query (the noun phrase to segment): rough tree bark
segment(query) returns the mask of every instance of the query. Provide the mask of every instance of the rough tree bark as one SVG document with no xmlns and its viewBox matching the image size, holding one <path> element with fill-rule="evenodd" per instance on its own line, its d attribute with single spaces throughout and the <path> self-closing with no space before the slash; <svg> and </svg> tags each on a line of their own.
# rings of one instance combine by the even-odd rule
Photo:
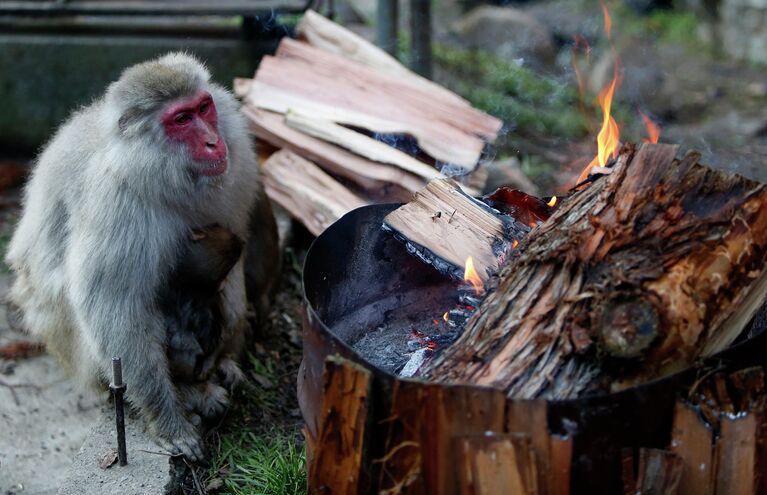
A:
<svg viewBox="0 0 767 495">
<path fill-rule="evenodd" d="M 698 164 L 699 155 L 691 152 L 678 161 L 676 145 L 642 145 L 638 151 L 625 146 L 610 175 L 599 179 L 566 199 L 547 222 L 533 230 L 498 276 L 498 285 L 469 322 L 463 336 L 430 365 L 429 375 L 439 381 L 497 386 L 516 398 L 572 398 L 598 387 L 619 388 L 684 369 L 700 356 L 709 355 L 731 344 L 764 299 L 767 284 L 764 269 L 767 258 L 767 187 L 740 177 L 715 171 Z"/>
</svg>

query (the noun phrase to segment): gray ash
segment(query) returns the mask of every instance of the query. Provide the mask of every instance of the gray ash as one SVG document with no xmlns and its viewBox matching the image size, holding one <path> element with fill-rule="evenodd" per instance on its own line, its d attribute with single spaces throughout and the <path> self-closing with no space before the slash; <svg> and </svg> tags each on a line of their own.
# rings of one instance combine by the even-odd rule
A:
<svg viewBox="0 0 767 495">
<path fill-rule="evenodd" d="M 375 330 L 365 333 L 350 343 L 354 351 L 379 368 L 392 374 L 409 377 L 418 375 L 423 365 L 453 343 L 462 333 L 466 323 L 480 301 L 475 296 L 460 288 L 456 293 L 455 306 L 445 311 L 425 309 L 414 318 L 410 311 L 402 311 L 401 315 L 410 313 L 410 317 L 402 321 L 396 311 L 389 314 L 385 322 L 377 326 Z M 474 305 L 467 303 L 468 298 Z"/>
</svg>

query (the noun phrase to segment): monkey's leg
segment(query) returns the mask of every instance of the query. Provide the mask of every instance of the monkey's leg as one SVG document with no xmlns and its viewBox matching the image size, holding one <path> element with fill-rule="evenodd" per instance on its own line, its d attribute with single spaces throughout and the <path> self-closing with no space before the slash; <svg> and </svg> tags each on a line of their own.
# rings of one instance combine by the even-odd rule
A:
<svg viewBox="0 0 767 495">
<path fill-rule="evenodd" d="M 103 376 L 108 376 L 110 364 L 109 356 L 118 356 L 122 357 L 124 381 L 128 384 L 126 397 L 132 406 L 136 407 L 147 424 L 147 429 L 156 439 L 159 445 L 171 452 L 183 454 L 192 461 L 201 461 L 204 457 L 202 446 L 197 430 L 185 414 L 176 389 L 171 380 L 164 348 L 161 341 L 144 332 L 136 332 L 139 341 L 135 341 L 131 338 L 124 338 L 117 342 L 112 339 L 106 340 L 89 332 L 88 337 L 94 338 L 101 355 L 100 366 Z"/>
<path fill-rule="evenodd" d="M 110 376 L 111 358 L 116 355 L 122 358 L 124 379 L 128 386 L 126 398 L 147 419 L 150 432 L 154 434 L 162 446 L 175 453 L 181 453 L 193 460 L 203 459 L 203 453 L 198 433 L 185 414 L 171 379 L 165 346 L 166 331 L 164 318 L 157 311 L 154 288 L 162 283 L 162 266 L 172 266 L 174 251 L 170 240 L 165 239 L 165 246 L 159 243 L 174 225 L 157 221 L 162 218 L 155 212 L 136 206 L 118 191 L 109 194 L 109 200 L 114 206 L 108 209 L 88 208 L 86 213 L 99 212 L 107 218 L 82 216 L 73 227 L 67 265 L 71 277 L 70 300 L 82 337 L 82 342 L 104 378 Z M 125 240 L 135 237 L 134 224 L 145 225 L 155 244 L 148 248 L 144 246 L 124 249 Z M 131 211 L 144 217 L 120 215 L 123 211 Z M 110 193 L 99 189 L 97 193 Z M 110 204 L 105 200 L 97 204 Z"/>
</svg>

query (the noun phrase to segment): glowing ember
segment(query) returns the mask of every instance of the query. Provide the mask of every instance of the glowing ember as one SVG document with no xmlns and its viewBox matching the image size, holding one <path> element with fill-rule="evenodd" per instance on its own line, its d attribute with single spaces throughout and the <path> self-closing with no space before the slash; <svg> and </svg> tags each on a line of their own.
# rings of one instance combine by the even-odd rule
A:
<svg viewBox="0 0 767 495">
<path fill-rule="evenodd" d="M 515 238 L 512 243 L 512 247 L 513 249 L 517 247 L 519 243 Z"/>
<path fill-rule="evenodd" d="M 644 142 L 651 143 L 658 143 L 660 134 L 660 130 L 659 126 L 652 121 L 649 117 L 639 110 L 638 111 L 644 122 L 647 131 L 648 137 L 644 139 Z"/>
<path fill-rule="evenodd" d="M 476 270 L 474 266 L 473 258 L 470 256 L 466 259 L 465 266 L 464 281 L 469 282 L 473 287 L 476 294 L 480 295 L 484 293 L 484 285 Z"/>
<path fill-rule="evenodd" d="M 443 315 L 443 320 L 447 322 L 448 320 L 449 322 L 449 312 L 446 311 Z"/>
<path fill-rule="evenodd" d="M 547 205 L 550 207 L 554 207 L 557 203 L 557 196 L 552 196 L 552 197 L 548 203 L 547 201 Z"/>
</svg>

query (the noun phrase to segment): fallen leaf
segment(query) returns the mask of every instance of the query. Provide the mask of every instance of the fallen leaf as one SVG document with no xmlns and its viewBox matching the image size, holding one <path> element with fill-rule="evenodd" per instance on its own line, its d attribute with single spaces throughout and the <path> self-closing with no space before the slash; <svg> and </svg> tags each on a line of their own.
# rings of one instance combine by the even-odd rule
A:
<svg viewBox="0 0 767 495">
<path fill-rule="evenodd" d="M 274 387 L 274 385 L 271 380 L 264 376 L 254 372 L 250 372 L 252 377 L 262 388 L 266 389 L 270 389 Z"/>
<path fill-rule="evenodd" d="M 116 449 L 111 449 L 103 455 L 99 462 L 99 467 L 104 470 L 108 469 L 108 468 L 117 463 L 118 459 L 118 453 Z"/>
<path fill-rule="evenodd" d="M 223 480 L 219 478 L 215 478 L 208 483 L 206 487 L 206 492 L 212 492 L 216 491 L 220 489 L 224 486 L 224 484 Z"/>
</svg>

